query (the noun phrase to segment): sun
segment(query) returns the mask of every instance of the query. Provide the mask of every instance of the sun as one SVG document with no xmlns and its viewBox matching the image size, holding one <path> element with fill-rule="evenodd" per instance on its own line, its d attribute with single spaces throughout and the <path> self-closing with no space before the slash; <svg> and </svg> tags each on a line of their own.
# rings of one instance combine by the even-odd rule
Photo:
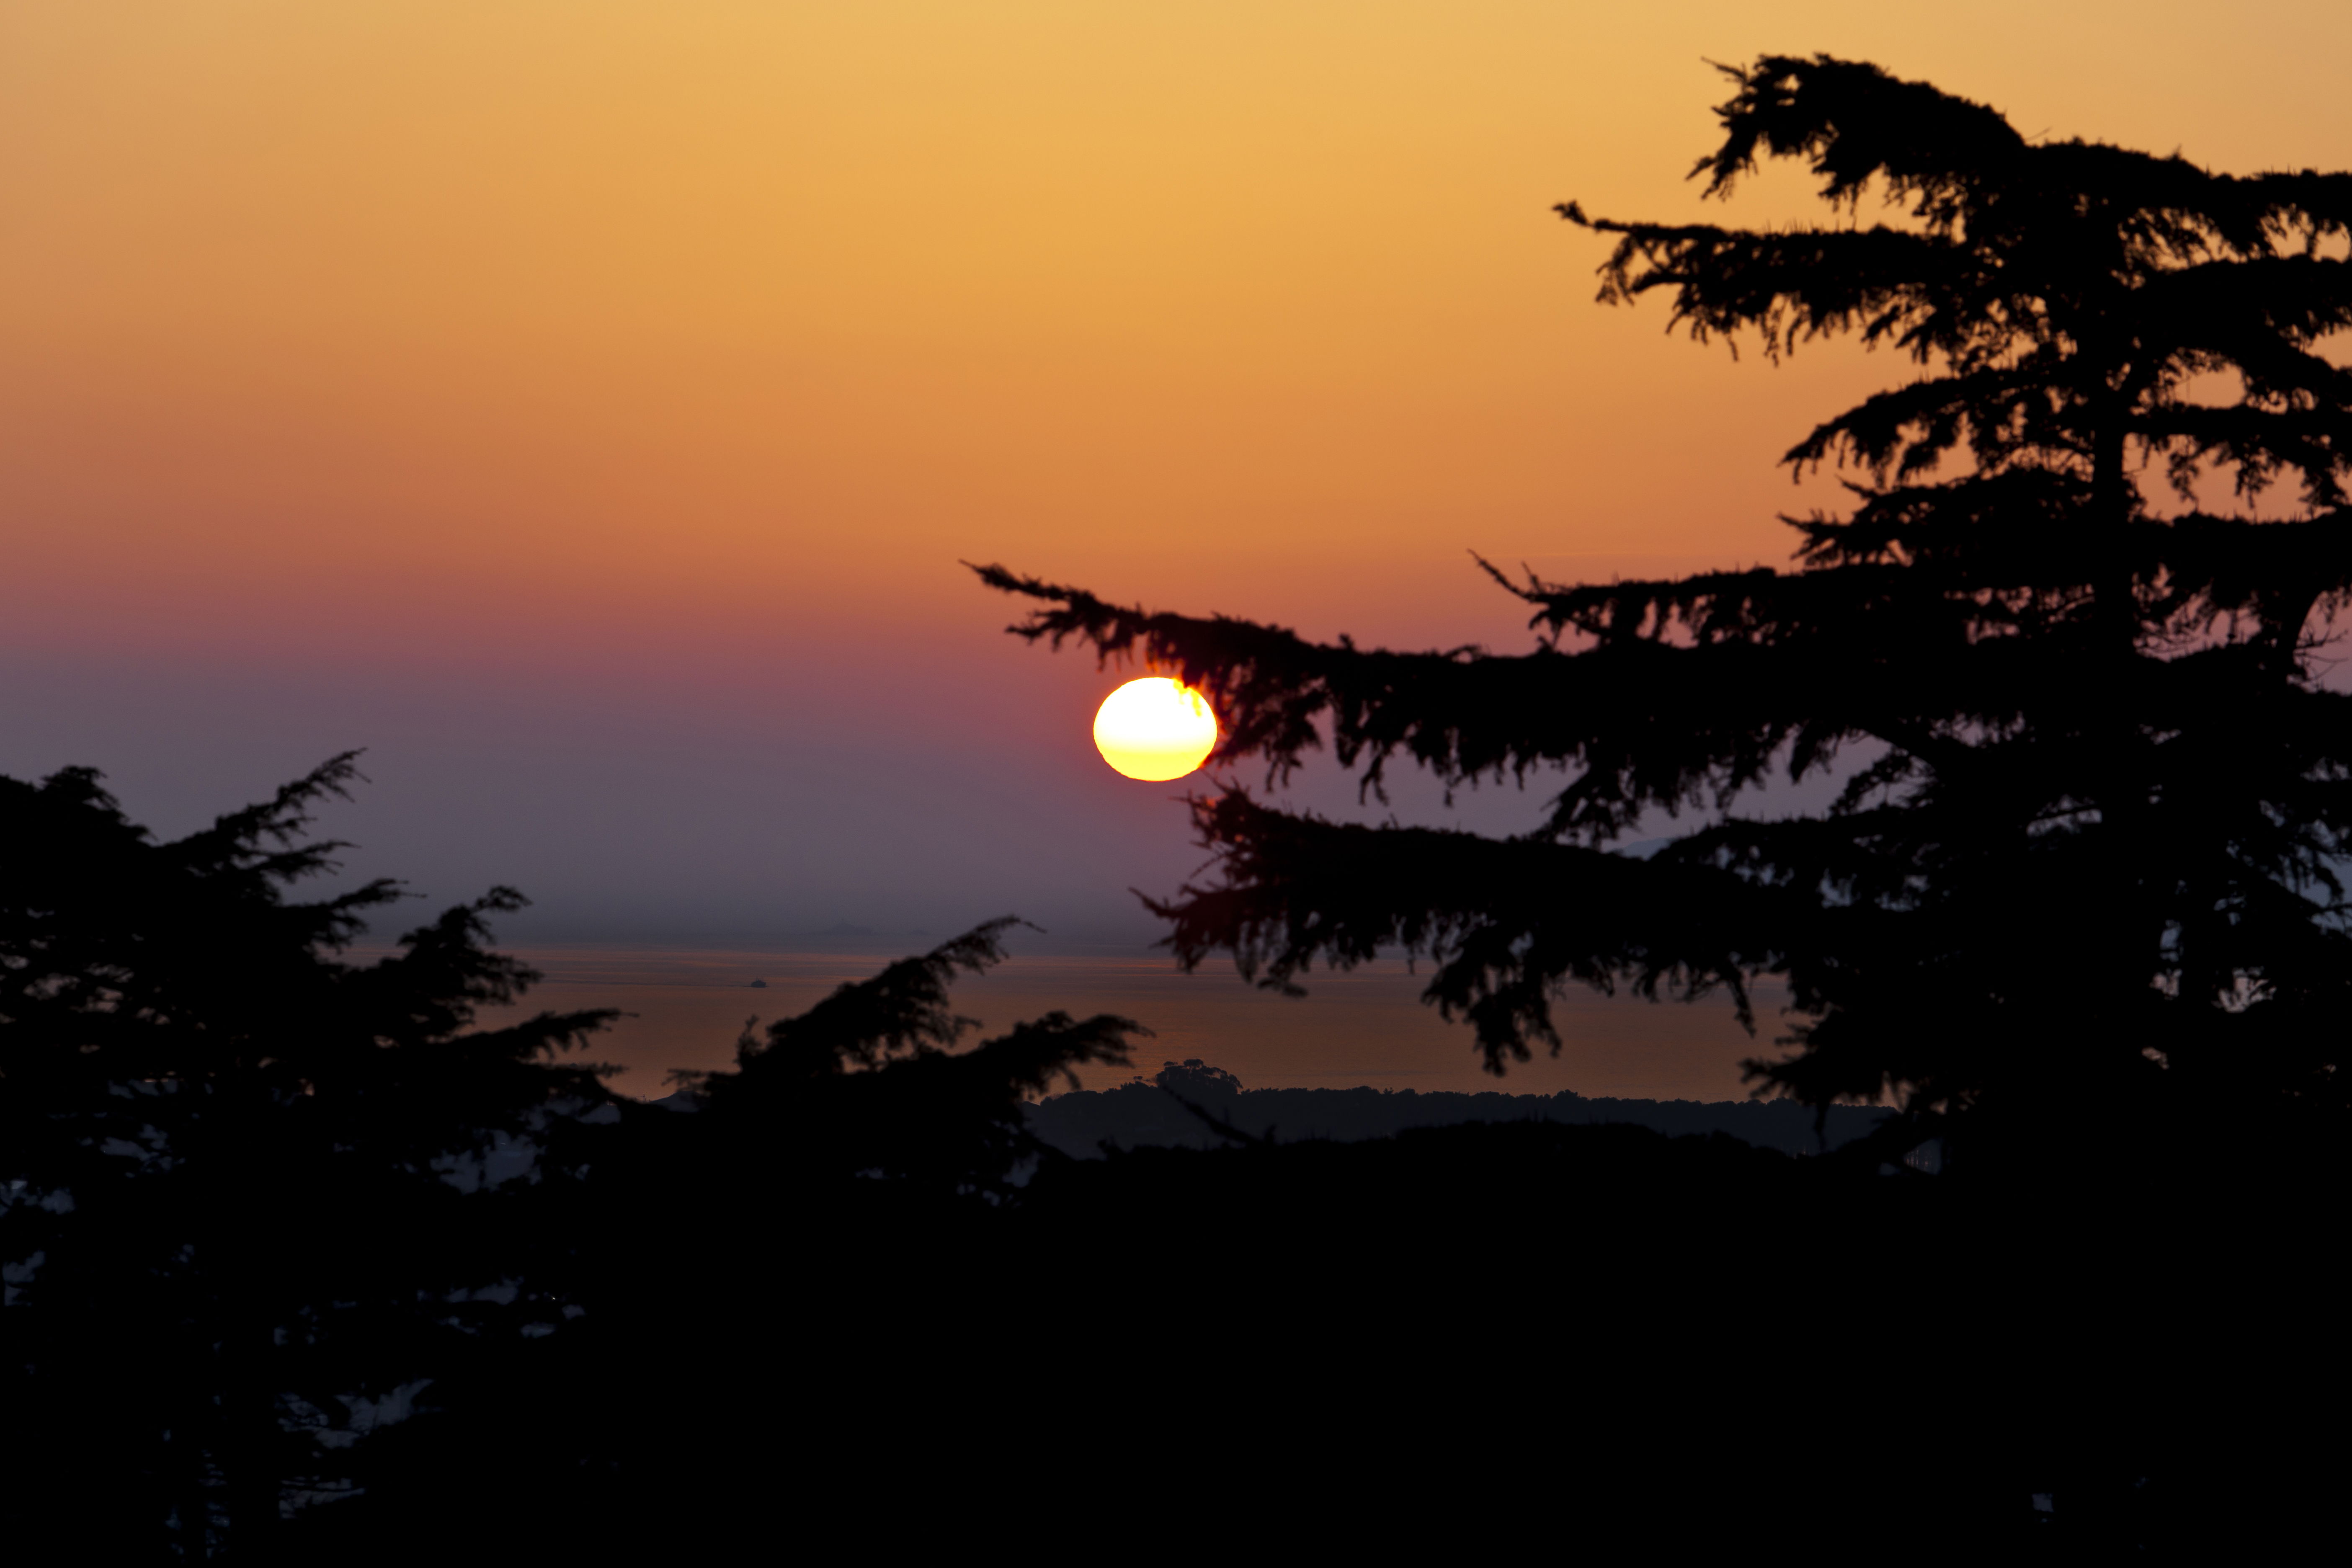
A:
<svg viewBox="0 0 2352 1568">
<path fill-rule="evenodd" d="M 1094 721 L 1093 740 L 1110 767 L 1130 778 L 1154 782 L 1178 779 L 1196 770 L 1217 742 L 1218 731 L 1214 716 L 1202 694 L 1162 676 L 1128 681 L 1105 699 Z"/>
</svg>

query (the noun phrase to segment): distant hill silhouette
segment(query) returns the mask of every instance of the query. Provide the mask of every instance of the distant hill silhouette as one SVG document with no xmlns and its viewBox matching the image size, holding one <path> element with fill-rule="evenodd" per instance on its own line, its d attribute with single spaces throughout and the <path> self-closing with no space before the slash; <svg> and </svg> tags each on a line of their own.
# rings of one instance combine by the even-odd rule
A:
<svg viewBox="0 0 2352 1568">
<path fill-rule="evenodd" d="M 1185 1104 L 1197 1105 L 1243 1133 L 1288 1142 L 1313 1140 L 1349 1142 L 1389 1137 L 1408 1130 L 1486 1122 L 1544 1121 L 1570 1124 L 1626 1124 L 1675 1136 L 1726 1134 L 1750 1144 L 1790 1154 L 1812 1154 L 1853 1142 L 1873 1131 L 1888 1112 L 1876 1107 L 1832 1106 L 1818 1131 L 1815 1110 L 1790 1100 L 1705 1102 L 1590 1097 L 1565 1090 L 1551 1094 L 1332 1088 L 1244 1089 L 1235 1077 L 1195 1060 L 1167 1064 L 1152 1079 L 1053 1096 L 1028 1107 L 1028 1127 L 1042 1142 L 1073 1157 L 1099 1157 L 1108 1144 L 1119 1149 L 1214 1147 L 1227 1141 Z"/>
</svg>

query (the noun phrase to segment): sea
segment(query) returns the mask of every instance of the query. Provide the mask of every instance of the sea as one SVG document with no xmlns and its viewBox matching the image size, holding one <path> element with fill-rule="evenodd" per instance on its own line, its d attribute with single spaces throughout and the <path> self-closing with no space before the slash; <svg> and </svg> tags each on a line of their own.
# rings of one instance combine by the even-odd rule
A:
<svg viewBox="0 0 2352 1568">
<path fill-rule="evenodd" d="M 1549 1094 L 1564 1089 L 1592 1097 L 1718 1101 L 1746 1098 L 1741 1061 L 1775 1054 L 1784 994 L 1769 985 L 1757 992 L 1757 1032 L 1743 1030 L 1727 996 L 1685 1003 L 1572 989 L 1554 1004 L 1561 1047 L 1489 1073 L 1466 1023 L 1446 1021 L 1420 997 L 1429 973 L 1397 957 L 1303 977 L 1308 994 L 1291 998 L 1252 986 L 1228 963 L 1212 962 L 1187 974 L 1164 953 L 1115 951 L 1016 956 L 986 974 L 961 978 L 952 995 L 957 1012 L 980 1020 L 975 1040 L 1048 1012 L 1125 1015 L 1154 1032 L 1136 1043 L 1131 1067 L 1083 1068 L 1076 1087 L 1099 1089 L 1156 1071 L 1162 1062 L 1197 1059 L 1236 1075 L 1246 1088 L 1379 1088 Z M 654 1099 L 670 1092 L 669 1073 L 731 1068 L 742 1032 L 801 1012 L 840 984 L 866 977 L 922 944 L 876 945 L 863 951 L 577 945 L 512 948 L 544 977 L 517 1007 L 486 1012 L 482 1023 L 529 1011 L 615 1008 L 624 1015 L 583 1053 L 621 1068 L 612 1086 L 633 1098 Z"/>
</svg>

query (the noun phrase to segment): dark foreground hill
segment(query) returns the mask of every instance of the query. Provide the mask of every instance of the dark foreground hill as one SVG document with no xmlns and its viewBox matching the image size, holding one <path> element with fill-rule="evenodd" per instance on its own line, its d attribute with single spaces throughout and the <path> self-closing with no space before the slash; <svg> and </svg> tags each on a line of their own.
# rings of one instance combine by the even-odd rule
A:
<svg viewBox="0 0 2352 1568">
<path fill-rule="evenodd" d="M 2326 1319 L 2324 1270 L 2249 1194 L 2119 1185 L 2063 1200 L 1976 1192 L 1942 1179 L 1629 1126 L 1528 1121 L 1411 1130 L 1389 1138 L 1142 1149 L 1045 1162 L 1011 1203 L 938 1205 L 868 1182 L 811 1204 L 739 1165 L 740 1184 L 663 1182 L 692 1165 L 708 1118 L 646 1112 L 589 1131 L 616 1184 L 568 1226 L 560 1203 L 530 1228 L 586 1262 L 581 1315 L 547 1338 L 504 1344 L 424 1391 L 416 1417 L 373 1439 L 360 1498 L 305 1512 L 297 1534 L 308 1561 L 422 1561 L 459 1539 L 489 1554 L 784 1551 L 814 1529 L 854 1533 L 865 1552 L 933 1551 L 1007 1531 L 1038 1552 L 1390 1551 L 1474 1558 L 1567 1549 L 1903 1563 L 2087 1561 L 2121 1541 L 2142 1561 L 2200 1561 L 2218 1542 L 2255 1541 L 2323 1496 L 2322 1453 L 2278 1440 L 2282 1392 L 2339 1381 L 2310 1357 Z"/>
</svg>

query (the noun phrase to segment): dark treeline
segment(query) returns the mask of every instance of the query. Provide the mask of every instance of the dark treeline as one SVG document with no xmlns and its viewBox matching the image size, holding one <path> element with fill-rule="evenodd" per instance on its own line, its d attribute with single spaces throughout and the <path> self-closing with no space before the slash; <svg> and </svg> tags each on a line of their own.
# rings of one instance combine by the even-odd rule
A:
<svg viewBox="0 0 2352 1568">
<path fill-rule="evenodd" d="M 1085 1096 L 1077 1070 L 1132 1067 L 1139 1021 L 1051 1013 L 975 1042 L 950 988 L 1004 956 L 997 921 L 742 1035 L 732 1068 L 680 1085 L 689 1113 L 618 1097 L 589 1053 L 606 1013 L 480 1025 L 535 978 L 490 945 L 508 889 L 423 921 L 372 963 L 350 954 L 401 896 L 390 882 L 305 900 L 337 847 L 310 836 L 310 808 L 354 778 L 348 757 L 184 839 L 156 840 L 81 769 L 0 789 L 0 1542 L 25 1562 L 727 1561 L 793 1552 L 1686 1556 L 1916 1563 L 2273 1561 L 2334 1530 L 2345 1372 L 2335 1269 L 2347 1179 L 2352 701 L 2322 682 L 2327 616 L 2352 596 L 2352 380 L 2318 341 L 2352 322 L 2352 178 L 2213 175 L 2180 159 L 2023 136 L 1990 110 L 1850 61 L 1771 58 L 1738 70 L 1706 177 L 1723 195 L 1764 155 L 1810 160 L 1840 222 L 1770 232 L 1570 218 L 1617 237 L 1605 297 L 1664 289 L 1700 334 L 1756 330 L 1771 353 L 1847 329 L 1914 355 L 1921 376 L 1815 429 L 1790 461 L 1857 460 L 1856 511 L 1800 520 L 1800 568 L 1601 586 L 1523 583 L 1541 640 L 1525 656 L 1323 647 L 1248 622 L 1150 614 L 992 569 L 991 582 L 1045 603 L 1024 633 L 1156 658 L 1216 695 L 1225 763 L 1256 755 L 1280 773 L 1327 738 L 1372 790 L 1399 758 L 1449 783 L 1564 770 L 1547 820 L 1515 838 L 1322 821 L 1226 786 L 1192 803 L 1217 874 L 1158 903 L 1181 962 L 1220 952 L 1276 989 L 1400 944 L 1432 959 L 1430 1002 L 1465 1023 L 1496 1071 L 1557 1039 L 1549 1000 L 1570 984 L 1683 997 L 1785 978 L 1793 1020 L 1744 1109 L 1246 1089 L 1204 1064 Z M 1774 768 L 1844 779 L 1828 811 L 1762 820 L 1732 808 Z M 2209 468 L 2249 493 L 2299 480 L 2305 513 L 2280 522 L 2197 510 Z M 1646 860 L 1610 851 L 1658 812 L 1701 821 Z M 1866 188 L 1901 207 L 1892 226 L 1848 221 Z M 2153 465 L 2182 504 L 2158 516 L 2138 485 Z"/>
<path fill-rule="evenodd" d="M 1408 1130 L 1484 1122 L 1549 1121 L 1573 1125 L 1622 1124 L 1675 1136 L 1724 1135 L 1792 1155 L 1822 1152 L 1868 1135 L 1888 1113 L 1882 1107 L 1832 1106 L 1816 1111 L 1790 1100 L 1709 1102 L 1590 1097 L 1563 1089 L 1550 1095 L 1335 1088 L 1247 1089 L 1233 1075 L 1194 1059 L 1166 1063 L 1151 1079 L 1049 1096 L 1028 1109 L 1028 1125 L 1045 1143 L 1077 1158 L 1098 1154 L 1104 1146 L 1211 1148 L 1226 1142 L 1219 1124 L 1256 1137 L 1349 1142 L 1388 1137 Z"/>
</svg>

